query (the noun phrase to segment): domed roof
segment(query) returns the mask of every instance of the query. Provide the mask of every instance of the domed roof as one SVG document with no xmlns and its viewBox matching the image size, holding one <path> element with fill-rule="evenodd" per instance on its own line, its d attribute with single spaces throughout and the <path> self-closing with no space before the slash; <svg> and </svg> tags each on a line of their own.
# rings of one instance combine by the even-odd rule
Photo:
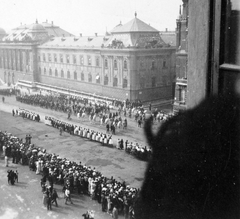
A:
<svg viewBox="0 0 240 219">
<path fill-rule="evenodd" d="M 36 19 L 36 23 L 32 24 L 29 28 L 29 32 L 34 33 L 44 33 L 42 32 L 46 33 L 47 32 L 46 29 L 42 26 L 44 25 L 38 24 L 38 22 Z"/>
<path fill-rule="evenodd" d="M 0 28 L 0 35 L 6 35 L 6 33 L 4 29 L 2 28 Z"/>
</svg>

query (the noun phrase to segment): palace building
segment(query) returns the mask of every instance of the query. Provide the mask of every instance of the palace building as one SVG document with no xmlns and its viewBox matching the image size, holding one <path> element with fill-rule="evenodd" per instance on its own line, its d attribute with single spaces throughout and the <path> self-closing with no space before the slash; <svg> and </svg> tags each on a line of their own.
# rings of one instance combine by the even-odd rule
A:
<svg viewBox="0 0 240 219">
<path fill-rule="evenodd" d="M 135 17 L 126 24 L 118 24 L 110 33 L 103 36 L 98 36 L 97 32 L 94 36 L 75 36 L 47 21 L 40 24 L 37 20 L 36 23 L 29 25 L 22 25 L 14 29 L 0 41 L 0 79 L 9 86 L 17 83 L 20 86 L 25 86 L 31 89 L 52 89 L 60 91 L 66 91 L 72 94 L 85 93 L 90 93 L 100 97 L 106 97 L 121 100 L 127 100 L 134 101 L 138 100 L 145 101 L 171 101 L 173 97 L 173 81 L 175 77 L 175 57 L 176 49 L 174 45 L 164 42 L 159 31 L 137 18 L 136 12 Z"/>
</svg>

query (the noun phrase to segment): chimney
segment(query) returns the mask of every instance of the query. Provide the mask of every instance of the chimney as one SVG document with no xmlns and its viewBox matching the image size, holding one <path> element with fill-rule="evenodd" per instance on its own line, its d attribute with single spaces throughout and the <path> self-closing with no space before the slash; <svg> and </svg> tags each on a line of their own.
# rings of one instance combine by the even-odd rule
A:
<svg viewBox="0 0 240 219">
<path fill-rule="evenodd" d="M 97 37 L 97 33 L 95 33 L 96 38 Z"/>
<path fill-rule="evenodd" d="M 165 32 L 168 32 L 168 28 L 167 29 L 166 27 Z"/>
<path fill-rule="evenodd" d="M 80 33 L 80 37 L 82 37 L 82 33 Z"/>
<path fill-rule="evenodd" d="M 46 23 L 48 23 L 48 20 L 46 18 Z"/>
<path fill-rule="evenodd" d="M 53 20 L 52 22 L 52 27 L 53 25 Z"/>
</svg>

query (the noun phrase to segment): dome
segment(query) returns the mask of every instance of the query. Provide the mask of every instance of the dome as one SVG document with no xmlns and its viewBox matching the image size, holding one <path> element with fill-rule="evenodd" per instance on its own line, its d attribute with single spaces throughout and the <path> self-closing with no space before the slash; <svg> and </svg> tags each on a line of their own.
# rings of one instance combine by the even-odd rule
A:
<svg viewBox="0 0 240 219">
<path fill-rule="evenodd" d="M 29 32 L 34 33 L 46 33 L 47 32 L 45 28 L 44 29 L 43 25 L 39 24 L 38 23 L 36 19 L 36 23 L 32 24 L 29 28 Z"/>
<path fill-rule="evenodd" d="M 6 35 L 6 33 L 4 29 L 2 28 L 0 28 L 0 35 Z"/>
</svg>

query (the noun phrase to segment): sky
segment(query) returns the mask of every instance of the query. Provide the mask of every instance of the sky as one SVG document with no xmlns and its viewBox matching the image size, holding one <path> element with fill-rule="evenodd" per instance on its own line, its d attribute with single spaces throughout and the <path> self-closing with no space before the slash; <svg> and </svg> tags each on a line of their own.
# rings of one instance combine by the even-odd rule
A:
<svg viewBox="0 0 240 219">
<path fill-rule="evenodd" d="M 35 23 L 36 19 L 37 19 L 39 23 L 45 22 L 47 19 L 50 24 L 53 20 L 54 24 L 75 35 L 79 35 L 81 33 L 84 35 L 93 35 L 97 33 L 102 36 L 107 31 L 111 31 L 116 25 L 120 23 L 124 24 L 133 19 L 135 10 L 138 18 L 161 32 L 166 29 L 171 30 L 175 30 L 176 26 L 176 20 L 179 14 L 179 8 L 182 4 L 182 0 L 101 0 L 0 0 L 0 27 L 7 31 L 7 32 L 21 24 L 30 24 Z"/>
</svg>

